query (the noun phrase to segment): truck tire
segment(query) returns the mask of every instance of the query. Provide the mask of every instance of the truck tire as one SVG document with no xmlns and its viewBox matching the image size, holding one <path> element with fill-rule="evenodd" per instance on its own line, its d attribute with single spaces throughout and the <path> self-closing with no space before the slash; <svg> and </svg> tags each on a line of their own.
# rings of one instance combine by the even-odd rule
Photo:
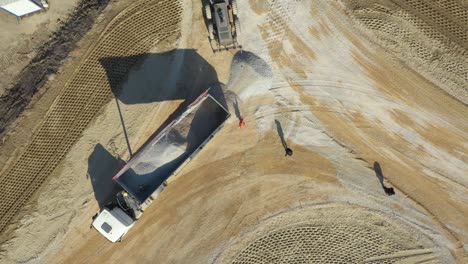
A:
<svg viewBox="0 0 468 264">
<path fill-rule="evenodd" d="M 212 40 L 214 40 L 214 32 L 213 25 L 211 21 L 209 21 L 208 26 L 208 30 L 210 42 Z"/>
<path fill-rule="evenodd" d="M 237 16 L 238 12 L 237 2 L 236 0 L 232 0 L 231 2 L 233 15 Z"/>
<path fill-rule="evenodd" d="M 205 5 L 204 8 L 205 15 L 207 20 L 212 20 L 212 18 L 211 7 L 209 3 Z"/>
<path fill-rule="evenodd" d="M 236 17 L 234 18 L 234 22 L 235 30 L 236 38 L 239 38 L 240 30 L 240 23 L 238 18 Z"/>
</svg>

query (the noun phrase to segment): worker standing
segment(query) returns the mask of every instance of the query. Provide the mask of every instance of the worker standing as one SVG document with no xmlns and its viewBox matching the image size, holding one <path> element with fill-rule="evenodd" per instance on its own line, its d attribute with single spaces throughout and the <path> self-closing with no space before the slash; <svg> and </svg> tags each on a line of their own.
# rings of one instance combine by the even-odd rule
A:
<svg viewBox="0 0 468 264">
<path fill-rule="evenodd" d="M 245 126 L 245 122 L 244 117 L 241 116 L 240 120 L 239 125 L 240 128 L 244 128 Z"/>
</svg>

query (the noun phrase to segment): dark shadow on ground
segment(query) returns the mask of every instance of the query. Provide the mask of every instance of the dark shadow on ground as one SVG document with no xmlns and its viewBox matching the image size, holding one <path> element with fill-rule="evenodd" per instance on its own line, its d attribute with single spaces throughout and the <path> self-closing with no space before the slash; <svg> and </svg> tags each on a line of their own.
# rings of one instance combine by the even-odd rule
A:
<svg viewBox="0 0 468 264">
<path fill-rule="evenodd" d="M 278 134 L 281 140 L 283 147 L 285 150 L 285 156 L 292 156 L 293 152 L 287 145 L 286 140 L 285 142 L 284 133 L 281 124 L 278 120 L 275 119 L 275 122 Z"/>
<path fill-rule="evenodd" d="M 382 170 L 380 165 L 376 160 L 374 163 L 374 170 L 379 181 L 385 193 L 389 196 L 394 195 L 395 193 L 393 188 L 391 187 L 386 187 L 384 183 L 384 178 Z"/>
<path fill-rule="evenodd" d="M 193 49 L 177 49 L 162 53 L 144 54 L 127 57 L 108 57 L 100 59 L 100 62 L 106 71 L 113 94 L 124 104 L 135 104 L 166 101 L 182 99 L 186 100 L 190 103 L 196 98 L 205 90 L 210 88 L 210 92 L 215 96 L 222 95 L 222 84 L 219 83 L 216 71 L 212 66 Z M 226 106 L 224 98 L 221 96 L 216 98 L 224 106 Z M 154 67 L 140 67 L 144 59 L 145 65 L 151 65 Z M 127 85 L 127 89 L 123 92 L 122 85 L 125 81 Z M 127 76 L 132 71 L 132 75 L 127 80 Z M 129 65 L 135 64 L 132 70 L 128 65 Z M 127 73 L 127 75 L 122 74 L 123 72 Z"/>
<path fill-rule="evenodd" d="M 284 135 L 282 127 L 279 121 L 277 120 L 275 120 L 276 128 L 277 128 L 278 136 L 279 136 L 281 141 L 284 148 L 285 149 L 289 148 L 288 147 L 286 142 L 284 138 Z"/>
<path fill-rule="evenodd" d="M 183 102 L 171 116 L 169 116 L 159 129 L 153 134 L 156 135 L 173 120 L 178 116 L 204 91 L 209 88 L 212 96 L 225 108 L 229 109 L 225 97 L 225 86 L 218 81 L 217 73 L 213 67 L 193 49 L 176 49 L 164 53 L 144 54 L 127 57 L 108 57 L 100 59 L 100 62 L 106 71 L 110 86 L 113 94 L 119 101 L 125 104 L 136 104 L 167 101 L 174 100 L 184 100 Z M 151 65 L 155 67 L 140 67 L 143 60 L 147 65 Z M 125 113 L 121 113 L 122 126 L 124 127 Z M 126 82 L 125 90 L 121 89 Z M 130 72 L 132 72 L 131 76 L 127 78 Z"/>
<path fill-rule="evenodd" d="M 111 179 L 119 170 L 125 163 L 124 161 L 119 158 L 116 158 L 105 149 L 101 144 L 97 144 L 88 159 L 88 169 L 87 176 L 90 180 L 93 188 L 95 197 L 101 209 L 115 198 L 115 194 L 122 189 Z"/>
</svg>

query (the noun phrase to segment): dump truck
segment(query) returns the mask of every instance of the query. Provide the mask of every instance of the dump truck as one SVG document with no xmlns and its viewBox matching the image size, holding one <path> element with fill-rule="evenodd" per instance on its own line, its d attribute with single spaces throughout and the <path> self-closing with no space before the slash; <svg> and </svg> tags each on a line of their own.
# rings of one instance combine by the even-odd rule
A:
<svg viewBox="0 0 468 264">
<path fill-rule="evenodd" d="M 159 133 L 147 142 L 112 179 L 123 188 L 117 193 L 114 201 L 105 206 L 94 218 L 92 225 L 96 230 L 111 242 L 120 241 L 134 225 L 146 209 L 166 188 L 168 179 L 175 176 L 208 143 L 223 126 L 231 113 L 209 94 L 208 90 L 203 93 L 178 117 L 174 120 Z"/>
<path fill-rule="evenodd" d="M 214 52 L 224 50 L 238 48 L 242 48 L 238 41 L 240 30 L 240 25 L 238 15 L 237 0 L 208 0 L 204 6 L 204 12 L 208 30 L 210 44 Z"/>
</svg>

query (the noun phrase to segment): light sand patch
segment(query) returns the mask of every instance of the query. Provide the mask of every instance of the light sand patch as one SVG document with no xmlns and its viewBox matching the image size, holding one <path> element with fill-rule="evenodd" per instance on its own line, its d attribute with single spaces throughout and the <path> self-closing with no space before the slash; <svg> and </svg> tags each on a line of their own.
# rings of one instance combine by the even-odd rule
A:
<svg viewBox="0 0 468 264">
<path fill-rule="evenodd" d="M 259 0 L 249 0 L 249 3 L 251 8 L 255 13 L 260 15 L 265 13 L 269 10 L 268 6 L 268 2 L 267 1 Z"/>
</svg>

